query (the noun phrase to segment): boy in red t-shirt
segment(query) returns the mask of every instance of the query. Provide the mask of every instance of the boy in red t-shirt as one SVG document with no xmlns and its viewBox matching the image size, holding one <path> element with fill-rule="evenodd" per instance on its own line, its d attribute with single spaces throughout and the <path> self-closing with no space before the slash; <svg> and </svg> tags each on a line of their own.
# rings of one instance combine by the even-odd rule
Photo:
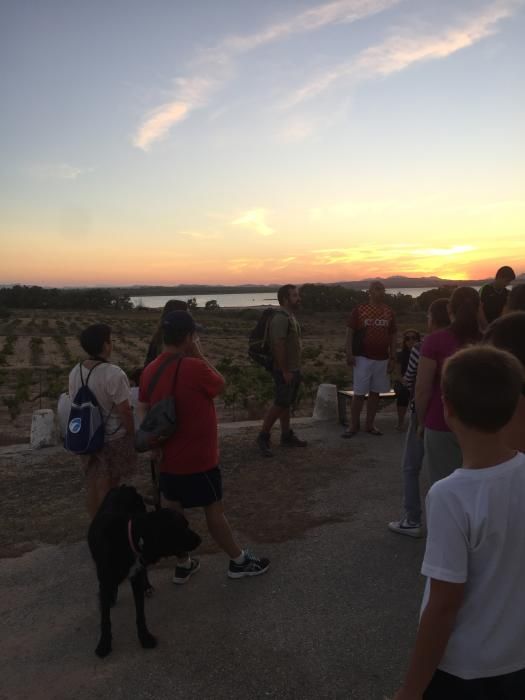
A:
<svg viewBox="0 0 525 700">
<path fill-rule="evenodd" d="M 235 540 L 223 510 L 221 472 L 218 464 L 219 458 L 217 427 L 214 398 L 224 390 L 225 380 L 204 356 L 197 338 L 195 322 L 187 311 L 174 311 L 166 316 L 162 324 L 164 351 L 144 369 L 141 377 L 137 410 L 142 418 L 150 407 L 171 394 L 175 399 L 177 430 L 163 445 L 160 458 L 160 488 L 162 505 L 180 511 L 185 508 L 204 507 L 209 534 L 230 558 L 228 573 L 229 578 L 240 578 L 264 573 L 269 567 L 269 559 L 257 559 L 249 551 L 241 549 Z M 183 584 L 200 568 L 199 561 L 187 555 L 177 561 L 173 583 Z M 158 373 L 158 381 L 153 382 Z"/>
</svg>

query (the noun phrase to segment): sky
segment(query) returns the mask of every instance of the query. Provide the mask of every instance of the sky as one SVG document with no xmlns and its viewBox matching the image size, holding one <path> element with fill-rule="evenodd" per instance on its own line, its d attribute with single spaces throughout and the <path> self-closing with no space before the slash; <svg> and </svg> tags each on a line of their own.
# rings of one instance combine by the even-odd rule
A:
<svg viewBox="0 0 525 700">
<path fill-rule="evenodd" d="M 0 283 L 52 285 L 272 283 L 351 280 L 390 275 L 438 276 L 458 279 L 487 278 L 503 263 L 525 273 L 525 0 L 171 0 L 0 0 Z"/>
</svg>

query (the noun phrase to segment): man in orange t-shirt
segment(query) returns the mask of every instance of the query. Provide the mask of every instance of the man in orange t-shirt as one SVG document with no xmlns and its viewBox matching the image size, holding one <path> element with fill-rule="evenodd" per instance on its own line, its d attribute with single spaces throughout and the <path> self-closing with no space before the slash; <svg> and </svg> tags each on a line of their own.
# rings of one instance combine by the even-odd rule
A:
<svg viewBox="0 0 525 700">
<path fill-rule="evenodd" d="M 369 302 L 355 306 L 348 321 L 346 344 L 347 364 L 354 367 L 353 376 L 353 385 L 354 395 L 351 408 L 351 428 L 344 433 L 343 437 L 353 437 L 360 429 L 360 416 L 365 398 L 368 394 L 366 421 L 366 432 L 378 437 L 382 434 L 374 425 L 380 394 L 390 389 L 390 380 L 387 374 L 392 371 L 396 355 L 396 321 L 394 311 L 384 303 L 385 287 L 380 281 L 373 281 L 369 288 Z"/>
<path fill-rule="evenodd" d="M 195 323 L 189 312 L 180 310 L 169 313 L 162 322 L 164 351 L 142 371 L 137 411 L 142 418 L 151 406 L 170 396 L 174 396 L 177 425 L 174 433 L 163 445 L 160 458 L 160 486 L 162 506 L 181 511 L 185 508 L 203 507 L 209 533 L 230 558 L 228 576 L 233 579 L 265 573 L 269 566 L 269 560 L 257 558 L 237 544 L 223 510 L 222 499 L 222 480 L 220 471 L 216 413 L 213 399 L 225 389 L 225 379 L 204 356 L 197 337 Z M 184 584 L 200 567 L 199 561 L 187 555 L 178 559 L 173 580 L 177 584 Z"/>
</svg>

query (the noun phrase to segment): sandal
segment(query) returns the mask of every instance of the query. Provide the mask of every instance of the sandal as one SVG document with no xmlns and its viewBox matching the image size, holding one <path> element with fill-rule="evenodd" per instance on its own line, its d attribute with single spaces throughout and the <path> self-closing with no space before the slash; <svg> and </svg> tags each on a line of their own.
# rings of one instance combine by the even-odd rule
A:
<svg viewBox="0 0 525 700">
<path fill-rule="evenodd" d="M 367 430 L 366 431 L 367 433 L 372 435 L 375 436 L 381 436 L 384 434 L 376 428 L 375 427 Z"/>
</svg>

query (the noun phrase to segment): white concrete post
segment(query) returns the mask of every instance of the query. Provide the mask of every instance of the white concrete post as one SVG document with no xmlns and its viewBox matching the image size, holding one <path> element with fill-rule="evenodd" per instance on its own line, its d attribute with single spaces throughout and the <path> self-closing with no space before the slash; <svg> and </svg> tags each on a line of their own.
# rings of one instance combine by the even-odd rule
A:
<svg viewBox="0 0 525 700">
<path fill-rule="evenodd" d="M 337 387 L 333 384 L 321 384 L 318 388 L 313 414 L 314 420 L 338 420 L 338 404 Z"/>
<path fill-rule="evenodd" d="M 36 449 L 56 445 L 57 441 L 55 418 L 54 412 L 50 409 L 42 409 L 33 412 L 32 418 L 30 440 L 31 448 Z"/>
</svg>

